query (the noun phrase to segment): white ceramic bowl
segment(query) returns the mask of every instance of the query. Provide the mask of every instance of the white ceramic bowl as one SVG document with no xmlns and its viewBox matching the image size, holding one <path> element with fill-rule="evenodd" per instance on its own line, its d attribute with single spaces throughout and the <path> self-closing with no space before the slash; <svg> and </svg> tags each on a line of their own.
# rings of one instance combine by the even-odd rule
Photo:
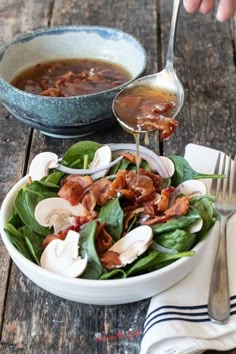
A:
<svg viewBox="0 0 236 354">
<path fill-rule="evenodd" d="M 50 272 L 33 263 L 20 254 L 16 248 L 12 244 L 4 230 L 4 227 L 12 213 L 14 201 L 18 190 L 26 183 L 29 177 L 24 177 L 8 193 L 1 207 L 0 220 L 0 230 L 3 241 L 12 259 L 18 268 L 30 279 L 36 284 L 47 291 L 63 298 L 86 304 L 107 305 L 113 305 L 133 302 L 148 298 L 165 290 L 178 282 L 188 274 L 199 262 L 206 248 L 210 235 L 194 247 L 196 254 L 190 257 L 182 258 L 163 268 L 144 275 L 135 276 L 131 278 L 114 280 L 99 280 L 73 279 L 61 276 Z"/>
</svg>

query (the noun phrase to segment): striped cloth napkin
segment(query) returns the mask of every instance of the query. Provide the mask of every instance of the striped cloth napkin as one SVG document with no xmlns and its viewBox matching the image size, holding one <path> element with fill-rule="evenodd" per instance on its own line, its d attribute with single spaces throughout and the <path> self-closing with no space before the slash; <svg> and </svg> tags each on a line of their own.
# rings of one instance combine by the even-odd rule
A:
<svg viewBox="0 0 236 354">
<path fill-rule="evenodd" d="M 140 354 L 180 354 L 201 353 L 209 349 L 221 351 L 229 350 L 236 347 L 236 237 L 235 233 L 236 225 L 236 214 L 228 221 L 227 236 L 227 242 L 230 292 L 231 314 L 229 321 L 225 324 L 217 324 L 210 321 L 207 311 L 207 303 L 211 274 L 216 250 L 219 231 L 219 221 L 208 235 L 209 239 L 204 255 L 200 264 L 179 283 L 152 298 L 150 304 L 143 328 L 143 335 L 141 343 L 141 350 Z M 218 155 L 218 151 L 198 145 L 190 144 L 186 147 L 185 157 L 194 169 L 203 173 L 212 173 Z"/>
</svg>

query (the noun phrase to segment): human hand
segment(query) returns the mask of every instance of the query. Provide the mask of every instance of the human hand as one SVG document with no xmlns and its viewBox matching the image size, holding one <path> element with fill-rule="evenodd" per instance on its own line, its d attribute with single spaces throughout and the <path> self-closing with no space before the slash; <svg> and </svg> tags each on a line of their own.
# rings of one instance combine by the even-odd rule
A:
<svg viewBox="0 0 236 354">
<path fill-rule="evenodd" d="M 208 14 L 213 8 L 214 6 L 215 0 L 183 0 L 184 7 L 186 11 L 190 13 L 194 13 L 197 11 L 199 11 L 204 14 Z M 227 21 L 228 20 L 232 17 L 233 17 L 236 11 L 236 0 L 220 0 L 219 3 L 216 15 L 217 20 L 221 22 Z"/>
</svg>

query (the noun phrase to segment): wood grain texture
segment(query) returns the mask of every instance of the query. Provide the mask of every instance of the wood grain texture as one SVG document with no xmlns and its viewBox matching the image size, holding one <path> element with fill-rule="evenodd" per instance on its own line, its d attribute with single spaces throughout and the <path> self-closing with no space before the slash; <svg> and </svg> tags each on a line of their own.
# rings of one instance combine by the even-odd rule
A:
<svg viewBox="0 0 236 354">
<path fill-rule="evenodd" d="M 50 353 L 75 353 L 78 349 L 80 353 L 139 353 L 139 347 L 142 323 L 150 300 L 137 303 L 111 307 L 83 305 L 60 299 L 41 290 L 27 279 L 13 266 L 10 281 L 6 305 L 4 323 L 2 334 L 2 342 L 8 344 L 3 348 L 9 350 L 9 344 L 17 351 L 22 351 L 26 353 L 42 353 L 42 345 Z M 156 24 L 156 6 L 155 1 L 142 1 L 142 6 L 135 0 L 122 2 L 116 1 L 79 1 L 60 1 L 54 1 L 50 22 L 51 26 L 62 25 L 98 25 L 115 27 L 135 35 L 143 44 L 148 54 L 148 63 L 147 72 L 157 71 Z M 59 140 L 44 136 L 35 130 L 33 137 L 30 158 L 40 151 L 55 151 L 59 155 L 63 153 L 65 149 L 79 139 Z M 125 133 L 116 123 L 113 130 L 91 135 L 89 139 L 104 143 L 109 142 L 129 141 L 133 143 L 133 137 Z M 143 18 L 145 14 L 147 24 L 143 27 Z M 18 299 L 27 306 L 22 309 Z M 128 314 L 134 314 L 132 319 Z M 131 21 L 126 20 L 131 17 Z"/>
<path fill-rule="evenodd" d="M 8 191 L 21 177 L 23 172 L 25 161 L 25 155 L 28 143 L 30 129 L 8 114 L 0 103 L 0 142 L 1 160 L 0 179 L 1 183 L 0 194 L 0 206 L 4 197 Z M 41 26 L 47 26 L 48 22 L 48 17 L 50 6 L 50 1 L 45 1 L 44 4 L 35 4 L 34 1 L 22 1 L 19 4 L 12 0 L 2 0 L 0 4 L 0 14 L 1 18 L 0 25 L 0 44 L 2 44 L 9 40 L 18 34 Z M 1 241 L 0 244 L 0 267 L 1 271 L 0 278 L 1 289 L 0 294 L 0 318 L 4 317 L 3 310 L 6 293 L 9 265 L 9 257 L 7 252 Z M 37 10 L 38 16 L 34 15 Z"/>
<path fill-rule="evenodd" d="M 224 151 L 228 153 L 236 151 L 236 127 L 235 123 L 236 109 L 235 96 L 236 88 L 235 57 L 234 49 L 232 44 L 233 38 L 229 22 L 223 24 L 216 21 L 214 12 L 206 16 L 199 14 L 193 15 L 189 15 L 182 9 L 180 13 L 176 41 L 176 70 L 179 77 L 183 84 L 185 91 L 185 103 L 177 118 L 179 121 L 179 126 L 174 137 L 167 142 L 165 152 L 183 154 L 185 145 L 191 142 L 215 148 Z M 168 37 L 169 19 L 171 15 L 171 10 L 166 1 L 161 1 L 162 8 L 161 22 L 163 47 L 166 48 Z"/>
</svg>

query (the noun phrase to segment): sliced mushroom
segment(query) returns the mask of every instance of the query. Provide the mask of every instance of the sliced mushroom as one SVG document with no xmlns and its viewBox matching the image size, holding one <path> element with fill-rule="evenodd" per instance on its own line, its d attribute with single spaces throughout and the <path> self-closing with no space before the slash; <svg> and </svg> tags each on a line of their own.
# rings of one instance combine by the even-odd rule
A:
<svg viewBox="0 0 236 354">
<path fill-rule="evenodd" d="M 187 228 L 187 231 L 191 233 L 195 233 L 199 232 L 202 228 L 203 224 L 203 221 L 201 217 L 200 219 L 199 219 L 194 223 Z"/>
<path fill-rule="evenodd" d="M 153 239 L 153 232 L 151 227 L 146 225 L 142 225 L 134 229 L 128 233 L 118 241 L 110 248 L 104 254 L 101 258 L 101 262 L 102 262 L 105 268 L 110 269 L 119 268 L 131 263 L 139 256 L 146 251 L 151 244 Z"/>
<path fill-rule="evenodd" d="M 165 156 L 160 156 L 160 158 L 164 164 L 168 173 L 169 178 L 173 176 L 175 171 L 175 166 L 172 160 Z"/>
<path fill-rule="evenodd" d="M 171 198 L 171 205 L 177 197 L 181 194 L 184 194 L 190 197 L 190 198 L 195 196 L 202 195 L 206 195 L 207 191 L 206 186 L 202 181 L 198 180 L 189 180 L 185 181 L 178 186 L 176 188 L 174 192 L 172 193 Z"/>
<path fill-rule="evenodd" d="M 35 209 L 35 218 L 39 224 L 45 227 L 54 227 L 55 233 L 66 228 L 67 227 L 73 225 L 75 220 L 75 216 L 86 216 L 87 212 L 85 208 L 80 203 L 76 206 L 72 206 L 68 201 L 62 198 L 58 197 L 48 198 L 43 200 L 38 203 Z"/>
<path fill-rule="evenodd" d="M 79 239 L 80 234 L 74 231 L 70 230 L 67 234 L 65 240 L 56 239 L 51 241 L 45 249 L 42 254 L 40 261 L 41 266 L 46 269 L 55 273 L 69 277 L 77 277 L 83 273 L 86 268 L 87 264 L 87 256 L 82 259 L 79 255 L 79 245 L 78 247 Z"/>
<path fill-rule="evenodd" d="M 32 160 L 29 169 L 29 174 L 33 181 L 34 180 L 39 180 L 43 177 L 48 175 L 48 172 L 50 168 L 52 168 L 57 167 L 58 163 L 58 157 L 55 153 L 49 152 L 43 152 L 41 153 L 36 155 Z"/>
<path fill-rule="evenodd" d="M 102 167 L 109 165 L 112 159 L 112 153 L 110 148 L 108 145 L 104 145 L 95 152 L 95 155 L 93 160 L 90 164 L 90 168 L 93 169 L 99 168 Z M 107 169 L 105 169 L 93 174 L 91 177 L 94 179 L 97 179 L 105 176 L 107 172 Z"/>
</svg>

